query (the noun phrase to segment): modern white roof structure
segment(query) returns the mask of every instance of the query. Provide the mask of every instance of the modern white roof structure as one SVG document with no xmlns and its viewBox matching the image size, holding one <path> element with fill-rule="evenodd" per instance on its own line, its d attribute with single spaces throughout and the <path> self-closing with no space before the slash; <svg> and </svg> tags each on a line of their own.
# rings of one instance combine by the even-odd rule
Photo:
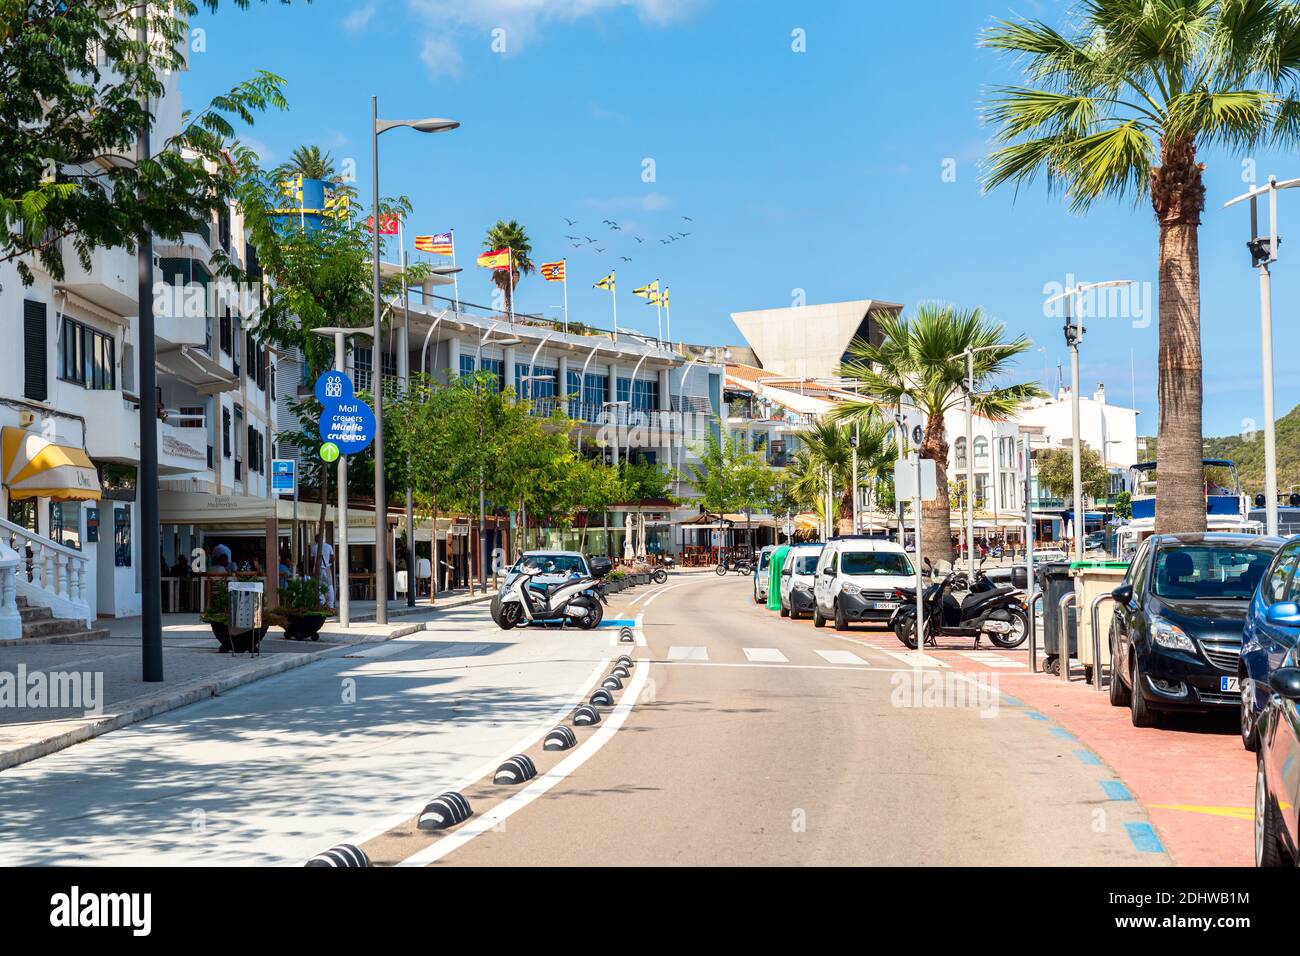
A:
<svg viewBox="0 0 1300 956">
<path fill-rule="evenodd" d="M 902 305 L 881 300 L 865 299 L 845 302 L 733 313 L 731 317 L 765 369 L 772 374 L 804 378 L 829 378 L 836 375 L 844 356 L 855 337 L 879 341 L 879 333 L 875 325 L 880 315 L 901 312 Z"/>
</svg>

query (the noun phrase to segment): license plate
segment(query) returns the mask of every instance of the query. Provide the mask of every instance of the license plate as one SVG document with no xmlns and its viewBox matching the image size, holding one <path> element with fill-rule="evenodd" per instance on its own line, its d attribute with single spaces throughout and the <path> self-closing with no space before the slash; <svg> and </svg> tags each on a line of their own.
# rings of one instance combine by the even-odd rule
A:
<svg viewBox="0 0 1300 956">
<path fill-rule="evenodd" d="M 1227 677 L 1225 676 L 1220 678 L 1220 688 L 1221 692 L 1239 692 L 1239 679 L 1236 677 Z"/>
<path fill-rule="evenodd" d="M 879 601 L 877 602 L 873 602 L 872 606 L 874 610 L 895 610 L 900 606 L 899 602 Z"/>
</svg>

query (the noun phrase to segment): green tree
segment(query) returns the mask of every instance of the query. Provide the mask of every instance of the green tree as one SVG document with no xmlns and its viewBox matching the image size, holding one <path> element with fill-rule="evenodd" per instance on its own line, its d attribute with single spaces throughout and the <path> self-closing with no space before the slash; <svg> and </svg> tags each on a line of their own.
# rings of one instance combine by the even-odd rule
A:
<svg viewBox="0 0 1300 956">
<path fill-rule="evenodd" d="M 1057 448 L 1038 458 L 1037 473 L 1039 486 L 1054 496 L 1069 499 L 1073 494 L 1073 454 L 1070 448 Z M 1094 500 L 1107 497 L 1110 489 L 1110 474 L 1097 451 L 1085 446 L 1080 449 L 1080 458 L 1083 495 Z"/>
<path fill-rule="evenodd" d="M 514 291 L 520 278 L 535 271 L 535 267 L 531 259 L 531 242 L 523 226 L 513 219 L 508 221 L 500 220 L 489 229 L 483 242 L 483 248 L 488 252 L 507 248 L 511 250 L 512 269 L 494 270 L 492 280 L 505 296 L 506 312 L 513 314 L 513 303 Z"/>
<path fill-rule="evenodd" d="M 1300 140 L 1300 104 L 1295 83 L 1300 64 L 1300 6 L 1286 0 L 1089 0 L 1076 7 L 1068 34 L 1033 20 L 1000 21 L 986 33 L 983 43 L 1023 61 L 1029 86 L 1000 87 L 986 110 L 1002 145 L 989 158 L 988 185 L 1025 184 L 1040 175 L 1062 192 L 1075 210 L 1085 210 L 1100 198 L 1149 199 L 1158 222 L 1159 340 L 1159 484 L 1157 488 L 1156 532 L 1196 532 L 1207 528 L 1202 498 L 1202 370 L 1198 230 L 1206 202 L 1201 151 L 1214 147 L 1244 156 L 1262 146 L 1294 148 Z"/>
<path fill-rule="evenodd" d="M 336 182 L 340 181 L 332 155 L 315 145 L 300 145 L 291 152 L 289 160 L 277 168 L 275 174 L 278 179 L 283 179 L 300 174 L 306 179 Z"/>
<path fill-rule="evenodd" d="M 843 403 L 832 414 L 833 419 L 849 421 L 878 417 L 881 400 L 890 406 L 904 401 L 920 410 L 926 419 L 919 455 L 936 461 L 937 497 L 922 504 L 922 545 L 931 562 L 951 561 L 950 504 L 946 472 L 949 450 L 944 414 L 964 404 L 966 362 L 958 355 L 968 348 L 977 349 L 973 357 L 974 381 L 973 407 L 976 413 L 994 421 L 1009 419 L 1027 400 L 1044 394 L 1036 384 L 995 384 L 1009 371 L 1011 360 L 1031 345 L 1024 336 L 1005 340 L 1003 326 L 986 318 L 979 309 L 959 310 L 951 306 L 927 303 L 920 305 L 910 320 L 895 315 L 881 318 L 882 341 L 878 346 L 858 339 L 849 347 L 850 360 L 842 365 L 840 374 L 861 384 L 866 395 Z"/>
<path fill-rule="evenodd" d="M 708 511 L 719 514 L 744 513 L 748 527 L 752 512 L 760 510 L 771 497 L 775 474 L 766 464 L 761 455 L 747 449 L 744 434 L 737 432 L 719 437 L 711 429 L 698 453 L 700 462 L 688 465 L 688 479 L 698 493 L 701 505 Z"/>
<path fill-rule="evenodd" d="M 851 518 L 853 511 L 852 493 L 854 438 L 857 442 L 857 482 L 860 487 L 876 491 L 884 476 L 891 475 L 896 455 L 893 442 L 893 427 L 877 412 L 863 412 L 855 416 L 852 424 L 841 421 L 821 420 L 798 436 L 809 459 L 799 467 L 804 497 L 811 495 L 810 504 L 824 491 L 827 472 L 831 477 L 837 503 L 837 518 Z"/>
<path fill-rule="evenodd" d="M 168 74 L 184 69 L 189 19 L 202 7 L 215 11 L 219 0 L 84 0 L 75 4 L 52 0 L 0 0 L 0 176 L 0 263 L 13 261 L 23 283 L 34 280 L 26 257 L 34 256 L 55 279 L 63 279 L 65 240 L 85 269 L 95 248 L 134 248 L 142 235 L 173 239 L 207 221 L 213 209 L 231 192 L 233 177 L 220 152 L 234 137 L 233 121 L 252 124 L 258 111 L 286 107 L 280 78 L 264 71 L 236 85 L 197 113 L 186 115 L 180 135 L 151 144 L 151 155 L 142 162 L 121 162 L 124 156 L 133 158 L 139 129 L 154 129 L 155 117 L 141 104 L 165 94 Z M 136 39 L 142 11 L 147 19 L 150 43 Z M 236 7 L 247 7 L 250 0 L 230 0 Z"/>
</svg>

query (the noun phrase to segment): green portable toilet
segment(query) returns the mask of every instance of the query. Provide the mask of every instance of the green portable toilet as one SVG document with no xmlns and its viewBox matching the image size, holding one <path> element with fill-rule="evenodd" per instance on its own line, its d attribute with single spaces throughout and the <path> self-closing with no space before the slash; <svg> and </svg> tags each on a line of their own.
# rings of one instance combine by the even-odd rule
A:
<svg viewBox="0 0 1300 956">
<path fill-rule="evenodd" d="M 768 571 L 769 577 L 767 609 L 772 610 L 780 610 L 781 603 L 780 598 L 780 588 L 782 568 L 790 547 L 784 545 L 776 548 L 769 560 L 769 566 Z"/>
</svg>

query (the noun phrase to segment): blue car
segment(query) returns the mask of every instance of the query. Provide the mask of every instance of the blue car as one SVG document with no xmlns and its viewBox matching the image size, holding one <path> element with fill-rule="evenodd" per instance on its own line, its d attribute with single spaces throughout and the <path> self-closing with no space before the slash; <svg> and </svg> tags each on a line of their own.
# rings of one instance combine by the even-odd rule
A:
<svg viewBox="0 0 1300 956">
<path fill-rule="evenodd" d="M 1259 742 L 1258 728 L 1260 716 L 1268 706 L 1271 694 L 1270 685 L 1273 673 L 1284 665 L 1300 641 L 1300 583 L 1294 576 L 1300 561 L 1300 536 L 1289 538 L 1270 564 L 1252 600 L 1243 631 L 1243 643 L 1238 675 L 1242 702 L 1241 713 L 1241 738 L 1247 750 L 1256 750 Z"/>
</svg>

